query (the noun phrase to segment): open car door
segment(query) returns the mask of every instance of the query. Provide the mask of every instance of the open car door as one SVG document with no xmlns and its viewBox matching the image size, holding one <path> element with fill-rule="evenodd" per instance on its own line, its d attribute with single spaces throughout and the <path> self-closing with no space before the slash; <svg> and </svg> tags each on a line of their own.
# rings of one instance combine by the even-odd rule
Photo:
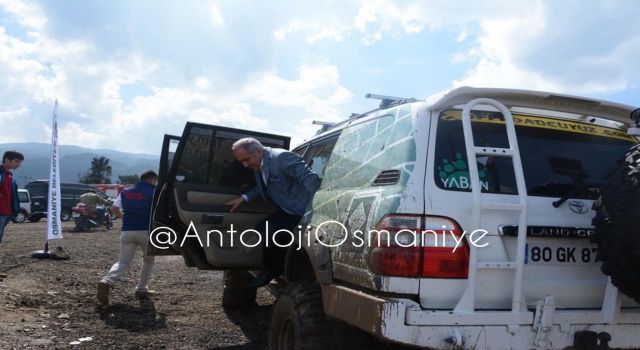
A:
<svg viewBox="0 0 640 350">
<path fill-rule="evenodd" d="M 154 196 L 152 206 L 151 230 L 161 227 L 177 227 L 181 223 L 169 215 L 173 212 L 169 210 L 170 204 L 166 200 L 167 177 L 180 140 L 179 136 L 165 134 L 162 147 L 158 172 L 158 182 Z M 180 255 L 180 252 L 167 245 L 161 245 L 160 249 L 149 243 L 147 251 L 149 255 Z M 163 198 L 163 200 L 158 199 Z"/>
<path fill-rule="evenodd" d="M 149 254 L 162 255 L 180 253 L 188 266 L 193 266 L 203 269 L 252 268 L 261 267 L 263 238 L 251 231 L 259 221 L 276 212 L 276 208 L 265 202 L 245 203 L 233 213 L 223 204 L 256 186 L 253 172 L 235 160 L 230 146 L 237 140 L 246 137 L 253 137 L 268 147 L 289 149 L 290 137 L 188 122 L 179 141 L 172 162 L 169 144 L 177 138 L 165 137 L 161 159 L 161 170 L 163 161 L 170 163 L 165 178 L 161 175 L 154 200 L 151 238 L 154 242 Z"/>
</svg>

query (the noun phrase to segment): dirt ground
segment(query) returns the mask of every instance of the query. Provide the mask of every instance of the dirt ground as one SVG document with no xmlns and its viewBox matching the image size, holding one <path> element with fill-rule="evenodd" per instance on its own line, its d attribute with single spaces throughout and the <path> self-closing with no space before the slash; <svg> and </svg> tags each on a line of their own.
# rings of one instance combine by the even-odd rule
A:
<svg viewBox="0 0 640 350">
<path fill-rule="evenodd" d="M 81 348 L 138 349 L 142 348 L 169 349 L 266 349 L 271 307 L 275 299 L 263 289 L 259 289 L 257 309 L 226 312 L 221 306 L 222 284 L 222 273 L 217 271 L 200 271 L 185 267 L 181 257 L 158 257 L 151 287 L 160 293 L 147 302 L 141 303 L 132 296 L 138 276 L 141 259 L 138 253 L 128 273 L 112 292 L 110 306 L 102 309 L 96 308 L 96 283 L 117 259 L 119 230 L 72 233 L 72 222 L 63 223 L 64 239 L 51 242 L 51 250 L 61 244 L 71 257 L 70 261 L 31 259 L 32 251 L 43 248 L 46 221 L 37 223 L 9 224 L 0 248 L 0 271 L 9 275 L 0 285 L 0 349 L 38 349 Z M 87 336 L 93 339 L 77 345 L 69 344 Z"/>
</svg>

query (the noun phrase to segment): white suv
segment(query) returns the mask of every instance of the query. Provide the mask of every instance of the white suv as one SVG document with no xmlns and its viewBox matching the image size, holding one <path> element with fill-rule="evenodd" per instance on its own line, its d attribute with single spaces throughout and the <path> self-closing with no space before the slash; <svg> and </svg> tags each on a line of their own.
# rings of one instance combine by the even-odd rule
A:
<svg viewBox="0 0 640 350">
<path fill-rule="evenodd" d="M 31 201 L 29 191 L 25 189 L 18 189 L 18 194 L 20 205 L 20 209 L 17 215 L 13 219 L 14 222 L 19 223 L 24 223 L 27 218 L 31 215 Z"/>
<path fill-rule="evenodd" d="M 270 335 L 270 348 L 324 348 L 343 344 L 349 337 L 334 337 L 336 320 L 354 326 L 385 341 L 429 348 L 517 349 L 593 346 L 635 347 L 640 343 L 640 310 L 637 302 L 619 293 L 600 269 L 596 245 L 590 242 L 594 212 L 590 210 L 609 169 L 637 139 L 626 134 L 631 106 L 543 92 L 463 87 L 427 101 L 385 98 L 380 108 L 330 127 L 295 149 L 323 179 L 300 225 L 308 229 L 289 250 L 285 275 L 279 282 Z M 161 161 L 160 180 L 154 206 L 154 227 L 170 226 L 183 238 L 191 222 L 203 243 L 211 230 L 225 230 L 233 223 L 237 231 L 250 229 L 273 210 L 267 203 L 244 205 L 239 212 L 231 213 L 222 204 L 253 185 L 253 176 L 235 162 L 230 150 L 231 142 L 250 135 L 270 146 L 289 148 L 287 137 L 188 122 L 182 137 L 166 136 Z M 160 248 L 151 247 L 152 254 L 182 254 L 188 266 L 225 270 L 225 300 L 228 304 L 251 305 L 256 292 L 244 288 L 248 270 L 260 267 L 262 246 L 238 245 L 231 235 L 204 247 L 193 237 Z"/>
</svg>

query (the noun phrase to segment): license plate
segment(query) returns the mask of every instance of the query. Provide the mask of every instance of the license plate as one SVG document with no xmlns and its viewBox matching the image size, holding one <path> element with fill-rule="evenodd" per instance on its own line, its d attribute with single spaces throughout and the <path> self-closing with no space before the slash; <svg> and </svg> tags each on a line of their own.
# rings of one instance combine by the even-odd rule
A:
<svg viewBox="0 0 640 350">
<path fill-rule="evenodd" d="M 597 248 L 594 244 L 575 244 L 571 245 L 553 244 L 528 243 L 526 246 L 525 259 L 525 264 L 534 265 L 561 265 L 584 264 L 591 264 L 589 265 L 600 264 L 596 262 Z"/>
</svg>

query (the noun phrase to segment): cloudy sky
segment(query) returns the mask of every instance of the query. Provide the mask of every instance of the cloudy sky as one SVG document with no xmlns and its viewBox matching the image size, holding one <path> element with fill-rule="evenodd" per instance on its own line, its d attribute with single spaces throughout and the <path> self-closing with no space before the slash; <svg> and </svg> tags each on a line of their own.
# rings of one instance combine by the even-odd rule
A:
<svg viewBox="0 0 640 350">
<path fill-rule="evenodd" d="M 151 1 L 40 1 L 0 0 L 0 142 L 50 142 L 50 114 L 54 99 L 59 99 L 60 143 L 135 152 L 158 153 L 163 133 L 180 134 L 186 120 L 286 134 L 298 142 L 316 131 L 311 120 L 334 121 L 374 108 L 377 102 L 363 99 L 365 92 L 420 98 L 461 85 L 538 89 L 606 99 L 633 105 L 640 105 L 640 1 L 399 1 L 377 0 L 347 1 Z"/>
</svg>

